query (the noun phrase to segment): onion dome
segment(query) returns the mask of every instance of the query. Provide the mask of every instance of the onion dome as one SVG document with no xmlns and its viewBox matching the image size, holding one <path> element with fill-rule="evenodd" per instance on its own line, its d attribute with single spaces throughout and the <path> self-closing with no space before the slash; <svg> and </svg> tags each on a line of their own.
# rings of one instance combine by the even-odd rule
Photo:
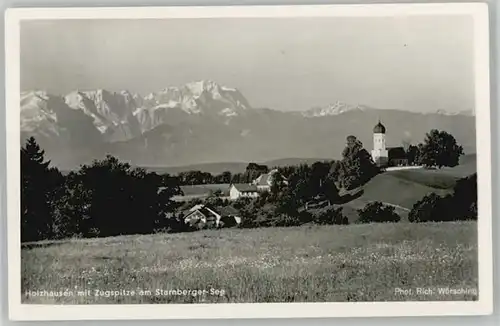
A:
<svg viewBox="0 0 500 326">
<path fill-rule="evenodd" d="M 385 126 L 381 124 L 380 120 L 377 125 L 374 127 L 373 132 L 374 133 L 380 133 L 385 134 L 386 130 Z"/>
</svg>

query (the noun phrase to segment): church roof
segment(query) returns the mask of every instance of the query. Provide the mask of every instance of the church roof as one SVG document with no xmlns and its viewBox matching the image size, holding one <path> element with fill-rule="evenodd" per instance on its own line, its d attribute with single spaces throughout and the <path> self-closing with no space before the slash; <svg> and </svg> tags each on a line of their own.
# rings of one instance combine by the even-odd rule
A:
<svg viewBox="0 0 500 326">
<path fill-rule="evenodd" d="M 389 160 L 394 159 L 407 159 L 407 155 L 406 152 L 403 147 L 389 147 L 388 149 L 387 147 Z"/>
<path fill-rule="evenodd" d="M 374 127 L 373 132 L 374 133 L 380 133 L 385 134 L 386 130 L 385 126 L 379 121 L 377 125 Z"/>
</svg>

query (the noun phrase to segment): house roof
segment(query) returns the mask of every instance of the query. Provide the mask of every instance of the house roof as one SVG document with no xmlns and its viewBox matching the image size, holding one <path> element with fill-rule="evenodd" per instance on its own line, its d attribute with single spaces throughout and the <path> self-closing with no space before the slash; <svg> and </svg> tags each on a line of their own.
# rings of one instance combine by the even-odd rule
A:
<svg viewBox="0 0 500 326">
<path fill-rule="evenodd" d="M 194 205 L 191 209 L 190 207 L 189 212 L 194 212 L 192 211 L 198 210 L 204 207 L 206 205 L 202 204 L 196 204 L 198 205 Z"/>
<path fill-rule="evenodd" d="M 249 184 L 231 184 L 240 192 L 255 192 L 257 191 L 257 187 L 255 185 Z"/>
<path fill-rule="evenodd" d="M 273 175 L 279 172 L 278 171 L 277 169 L 273 169 L 269 173 L 261 174 L 256 180 L 255 178 L 254 184 L 261 186 L 270 186 L 273 181 Z"/>
<path fill-rule="evenodd" d="M 233 207 L 231 206 L 224 206 L 219 209 L 219 213 L 223 216 L 234 216 L 239 215 L 239 211 Z"/>
<path fill-rule="evenodd" d="M 269 185 L 270 178 L 271 174 L 267 173 L 266 174 L 262 174 L 254 181 L 256 181 L 255 184 L 263 186 L 265 186 Z"/>
<path fill-rule="evenodd" d="M 190 209 L 188 213 L 184 218 L 188 218 L 191 214 L 193 214 L 198 211 L 206 217 L 212 216 L 219 217 L 220 217 L 220 214 L 214 211 L 214 210 L 207 206 L 200 204 L 201 205 L 196 205 L 192 208 Z"/>
</svg>

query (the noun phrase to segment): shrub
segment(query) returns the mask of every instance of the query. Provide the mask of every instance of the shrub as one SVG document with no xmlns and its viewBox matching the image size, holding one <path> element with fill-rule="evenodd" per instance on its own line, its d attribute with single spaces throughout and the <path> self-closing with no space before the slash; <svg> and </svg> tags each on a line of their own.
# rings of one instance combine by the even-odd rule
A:
<svg viewBox="0 0 500 326">
<path fill-rule="evenodd" d="M 441 197 L 434 193 L 429 194 L 416 203 L 409 214 L 409 222 L 445 221 L 477 220 L 477 174 L 475 173 L 467 177 L 458 180 L 453 188 L 454 194 Z"/>
<path fill-rule="evenodd" d="M 462 220 L 472 219 L 473 220 L 477 220 L 477 172 L 467 177 L 458 180 L 454 188 L 453 201 L 453 207 L 455 219 Z"/>
<path fill-rule="evenodd" d="M 359 217 L 358 222 L 359 223 L 387 222 L 400 222 L 400 216 L 395 212 L 395 208 L 376 201 L 377 202 L 372 202 L 367 204 L 363 209 L 358 210 Z"/>
<path fill-rule="evenodd" d="M 348 219 L 342 213 L 342 207 L 334 208 L 336 207 L 326 207 L 315 212 L 313 220 L 316 224 L 323 225 L 345 225 L 349 224 Z"/>
<path fill-rule="evenodd" d="M 232 206 L 239 211 L 242 219 L 239 225 L 240 228 L 253 228 L 266 225 L 262 225 L 262 217 L 263 213 L 261 208 L 255 200 L 245 199 L 239 198 Z M 265 216 L 264 220 L 268 218 Z"/>
<path fill-rule="evenodd" d="M 441 221 L 445 221 L 452 220 L 451 216 L 452 216 L 450 209 L 453 205 L 450 205 L 452 198 L 451 196 L 444 197 L 444 198 L 434 193 L 425 196 L 419 201 L 413 205 L 412 209 L 409 214 L 408 218 L 410 222 L 418 222 Z"/>
</svg>

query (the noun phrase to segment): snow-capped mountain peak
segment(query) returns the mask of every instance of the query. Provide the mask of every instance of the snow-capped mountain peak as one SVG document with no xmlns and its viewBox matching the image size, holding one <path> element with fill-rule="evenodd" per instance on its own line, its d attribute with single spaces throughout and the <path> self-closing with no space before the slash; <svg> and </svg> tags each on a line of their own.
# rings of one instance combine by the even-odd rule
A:
<svg viewBox="0 0 500 326">
<path fill-rule="evenodd" d="M 469 116 L 473 116 L 475 115 L 473 110 L 452 111 L 448 111 L 443 109 L 439 109 L 434 112 L 430 112 L 432 113 L 449 116 L 462 115 Z"/>
<path fill-rule="evenodd" d="M 315 107 L 309 110 L 302 112 L 302 115 L 306 117 L 319 117 L 337 115 L 345 113 L 350 111 L 357 110 L 365 111 L 365 108 L 359 105 L 354 106 L 340 101 L 336 101 L 336 102 L 328 105 L 324 107 Z"/>
<path fill-rule="evenodd" d="M 231 116 L 236 115 L 241 111 L 251 107 L 248 102 L 237 89 L 221 86 L 217 83 L 211 80 L 201 80 L 188 83 L 180 87 L 168 87 L 156 93 L 151 93 L 144 98 L 143 107 L 151 111 L 158 109 L 172 108 L 176 108 L 181 110 L 188 114 L 224 115 L 228 108 L 231 112 Z"/>
<path fill-rule="evenodd" d="M 211 80 L 201 80 L 199 81 L 191 82 L 186 84 L 185 87 L 190 90 L 193 94 L 194 95 L 200 95 L 205 91 L 210 92 L 214 94 L 218 93 L 221 88 L 218 84 Z"/>
</svg>

